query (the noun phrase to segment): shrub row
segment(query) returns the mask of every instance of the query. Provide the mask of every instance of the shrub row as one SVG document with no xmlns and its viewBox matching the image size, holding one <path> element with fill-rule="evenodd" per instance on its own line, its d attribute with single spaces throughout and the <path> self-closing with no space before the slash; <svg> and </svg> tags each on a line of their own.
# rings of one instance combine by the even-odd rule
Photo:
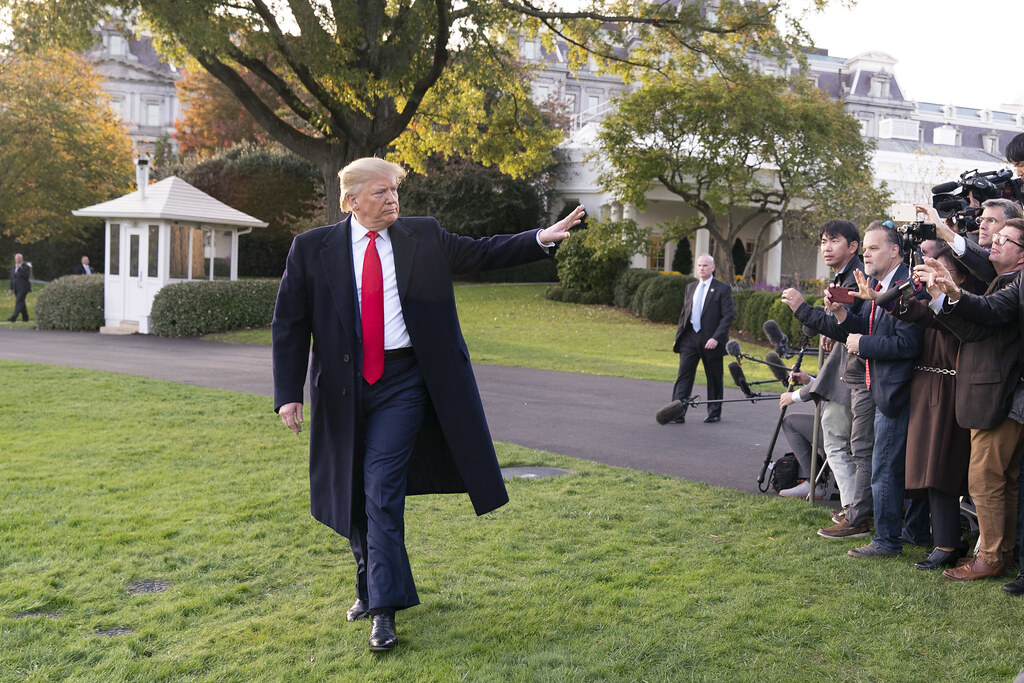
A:
<svg viewBox="0 0 1024 683">
<path fill-rule="evenodd" d="M 775 320 L 781 329 L 790 339 L 795 346 L 802 337 L 802 325 L 795 317 L 790 307 L 781 301 L 781 291 L 734 290 L 735 317 L 732 329 L 741 330 L 759 340 L 766 341 L 766 337 L 763 331 L 763 323 L 768 320 Z M 808 301 L 812 305 L 820 305 L 821 299 Z"/>
<path fill-rule="evenodd" d="M 612 305 L 614 299 L 613 292 L 614 284 L 619 274 L 629 266 L 629 255 L 625 248 L 612 250 L 600 255 L 585 243 L 586 229 L 576 229 L 573 238 L 560 243 L 556 256 L 558 279 L 562 289 L 576 290 L 578 294 L 569 295 L 582 297 L 585 293 L 593 295 L 586 297 L 596 299 L 595 303 Z M 551 288 L 552 293 L 559 288 Z"/>
<path fill-rule="evenodd" d="M 35 316 L 40 329 L 80 331 L 96 331 L 104 324 L 104 275 L 100 274 L 64 276 L 50 282 L 39 294 L 35 307 Z"/>
<path fill-rule="evenodd" d="M 163 336 L 187 336 L 269 325 L 272 319 L 279 279 L 252 279 L 233 281 L 203 281 L 172 284 L 160 290 L 154 300 L 151 312 L 151 332 Z"/>
<path fill-rule="evenodd" d="M 648 269 L 631 268 L 621 272 L 615 282 L 613 289 L 613 305 L 619 308 L 631 309 L 634 296 L 638 287 L 643 282 L 658 275 L 656 271 Z"/>
</svg>

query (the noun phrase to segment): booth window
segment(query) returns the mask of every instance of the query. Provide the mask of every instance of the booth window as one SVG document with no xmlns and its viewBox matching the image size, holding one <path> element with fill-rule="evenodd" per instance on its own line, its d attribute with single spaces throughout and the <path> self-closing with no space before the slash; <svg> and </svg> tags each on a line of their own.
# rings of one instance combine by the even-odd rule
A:
<svg viewBox="0 0 1024 683">
<path fill-rule="evenodd" d="M 148 260 L 147 273 L 148 277 L 153 278 L 158 277 L 159 269 L 159 227 L 156 225 L 149 225 Z"/>
<path fill-rule="evenodd" d="M 108 262 L 110 275 L 119 275 L 119 258 L 120 254 L 119 247 L 120 224 L 108 224 L 109 242 L 109 250 L 107 262 Z"/>
</svg>

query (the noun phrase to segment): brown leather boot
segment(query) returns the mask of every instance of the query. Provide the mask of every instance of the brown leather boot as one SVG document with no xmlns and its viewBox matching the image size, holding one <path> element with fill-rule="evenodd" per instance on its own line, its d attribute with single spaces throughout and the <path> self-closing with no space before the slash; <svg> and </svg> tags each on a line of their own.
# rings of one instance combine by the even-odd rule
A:
<svg viewBox="0 0 1024 683">
<path fill-rule="evenodd" d="M 955 567 L 944 570 L 943 575 L 951 579 L 965 581 L 995 577 L 1001 577 L 1005 572 L 1005 568 L 1000 565 L 990 565 L 976 555 L 971 562 Z"/>
</svg>

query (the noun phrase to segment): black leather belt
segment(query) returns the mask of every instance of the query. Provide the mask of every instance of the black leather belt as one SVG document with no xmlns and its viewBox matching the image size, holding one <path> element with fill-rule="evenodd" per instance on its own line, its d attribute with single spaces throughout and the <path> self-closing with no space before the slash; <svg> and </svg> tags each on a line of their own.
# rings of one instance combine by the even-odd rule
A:
<svg viewBox="0 0 1024 683">
<path fill-rule="evenodd" d="M 414 352 L 413 347 L 409 346 L 410 347 L 403 347 L 395 349 L 386 349 L 384 352 L 384 357 L 385 361 L 393 361 L 409 357 L 414 356 Z"/>
</svg>

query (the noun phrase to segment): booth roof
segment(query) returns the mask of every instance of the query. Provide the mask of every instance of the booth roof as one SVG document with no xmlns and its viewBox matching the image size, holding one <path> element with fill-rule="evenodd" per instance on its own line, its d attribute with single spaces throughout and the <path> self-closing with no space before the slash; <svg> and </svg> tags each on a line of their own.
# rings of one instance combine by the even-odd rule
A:
<svg viewBox="0 0 1024 683">
<path fill-rule="evenodd" d="M 73 215 L 111 219 L 150 219 L 245 227 L 267 227 L 267 223 L 235 209 L 214 198 L 174 175 L 146 187 L 144 199 L 138 190 L 116 199 L 73 211 Z"/>
</svg>

